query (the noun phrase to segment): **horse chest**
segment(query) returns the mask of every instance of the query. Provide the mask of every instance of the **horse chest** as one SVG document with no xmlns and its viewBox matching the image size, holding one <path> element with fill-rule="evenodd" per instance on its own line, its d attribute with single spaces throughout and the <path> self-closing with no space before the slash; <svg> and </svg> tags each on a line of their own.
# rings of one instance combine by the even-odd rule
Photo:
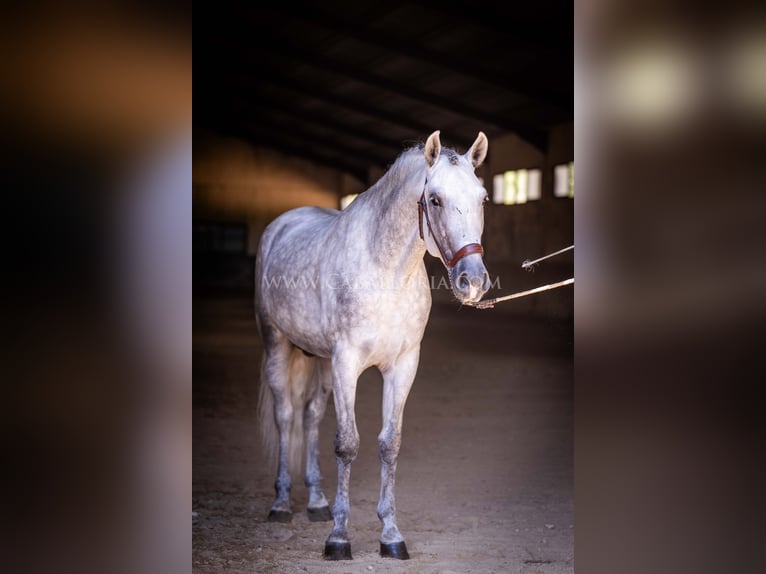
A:
<svg viewBox="0 0 766 574">
<path fill-rule="evenodd" d="M 391 301 L 384 297 L 377 298 L 373 305 L 365 305 L 351 311 L 345 318 L 342 338 L 358 348 L 364 353 L 369 355 L 371 363 L 388 363 L 404 350 L 420 344 L 430 314 L 430 293 L 426 291 L 423 295 L 414 299 Z"/>
</svg>

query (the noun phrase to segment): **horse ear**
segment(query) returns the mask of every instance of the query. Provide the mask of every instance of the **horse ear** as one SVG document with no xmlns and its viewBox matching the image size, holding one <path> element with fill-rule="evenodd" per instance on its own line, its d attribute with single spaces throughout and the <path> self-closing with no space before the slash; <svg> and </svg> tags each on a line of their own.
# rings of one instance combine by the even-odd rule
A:
<svg viewBox="0 0 766 574">
<path fill-rule="evenodd" d="M 424 155 L 428 166 L 431 167 L 435 164 L 439 157 L 441 150 L 440 135 L 440 131 L 438 130 L 432 133 L 427 139 L 424 150 Z"/>
<path fill-rule="evenodd" d="M 488 141 L 486 135 L 480 131 L 477 138 L 469 150 L 465 155 L 471 162 L 474 168 L 476 168 L 482 164 L 486 156 L 488 149 Z"/>
</svg>

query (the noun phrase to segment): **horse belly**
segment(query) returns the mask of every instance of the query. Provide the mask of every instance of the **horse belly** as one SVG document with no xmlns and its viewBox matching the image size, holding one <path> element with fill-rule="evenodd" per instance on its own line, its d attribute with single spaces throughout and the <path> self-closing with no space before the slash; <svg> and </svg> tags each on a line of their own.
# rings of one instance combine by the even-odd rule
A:
<svg viewBox="0 0 766 574">
<path fill-rule="evenodd" d="M 291 300 L 283 298 L 272 298 L 269 310 L 269 321 L 295 345 L 311 354 L 323 357 L 330 357 L 332 353 L 333 339 L 321 314 L 321 309 L 314 297 L 296 296 Z M 276 302 L 272 299 L 281 299 Z"/>
</svg>

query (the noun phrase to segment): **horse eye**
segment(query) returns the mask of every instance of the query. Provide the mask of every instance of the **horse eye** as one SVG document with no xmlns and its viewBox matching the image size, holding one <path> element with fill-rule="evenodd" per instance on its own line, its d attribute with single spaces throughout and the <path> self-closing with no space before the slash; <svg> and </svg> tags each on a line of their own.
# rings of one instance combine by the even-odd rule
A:
<svg viewBox="0 0 766 574">
<path fill-rule="evenodd" d="M 436 207 L 439 207 L 441 204 L 438 198 L 434 196 L 433 195 L 430 199 L 431 204 Z"/>
<path fill-rule="evenodd" d="M 488 195 L 485 195 L 483 199 L 483 203 L 487 203 L 489 202 L 489 198 Z"/>
</svg>

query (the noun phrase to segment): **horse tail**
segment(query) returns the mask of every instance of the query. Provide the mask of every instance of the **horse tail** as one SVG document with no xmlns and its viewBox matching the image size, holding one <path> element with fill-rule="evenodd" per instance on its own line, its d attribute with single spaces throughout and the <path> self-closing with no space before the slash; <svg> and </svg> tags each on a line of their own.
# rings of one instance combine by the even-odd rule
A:
<svg viewBox="0 0 766 574">
<path fill-rule="evenodd" d="M 287 387 L 292 409 L 292 423 L 290 427 L 290 434 L 288 458 L 288 467 L 290 473 L 294 478 L 301 475 L 304 459 L 304 435 L 303 422 L 305 407 L 311 394 L 312 383 L 316 383 L 317 371 L 316 359 L 305 356 L 300 349 L 296 348 L 290 354 L 287 378 Z M 263 449 L 266 459 L 272 468 L 276 466 L 279 450 L 279 435 L 275 419 L 274 404 L 274 395 L 265 380 L 262 366 L 258 405 L 258 415 L 260 426 L 260 435 Z"/>
</svg>

